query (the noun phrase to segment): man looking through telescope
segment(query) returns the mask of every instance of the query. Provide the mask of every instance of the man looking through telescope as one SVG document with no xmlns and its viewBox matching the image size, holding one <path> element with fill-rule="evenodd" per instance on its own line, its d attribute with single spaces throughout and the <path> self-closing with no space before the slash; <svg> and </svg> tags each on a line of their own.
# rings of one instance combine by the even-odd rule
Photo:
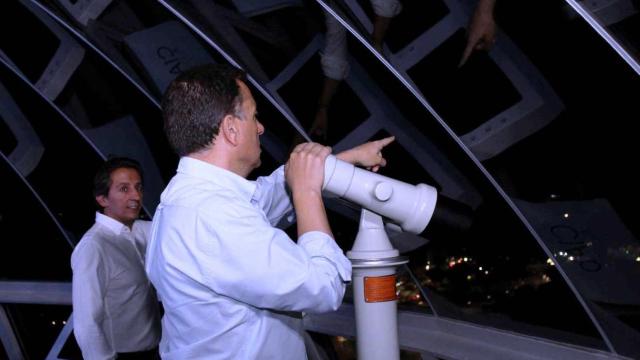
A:
<svg viewBox="0 0 640 360">
<path fill-rule="evenodd" d="M 315 143 L 302 143 L 294 149 L 286 165 L 280 167 L 269 176 L 249 181 L 246 176 L 260 165 L 260 136 L 265 130 L 257 118 L 256 104 L 240 70 L 221 65 L 204 65 L 190 70 L 177 77 L 167 89 L 162 102 L 165 131 L 171 144 L 181 158 L 175 175 L 163 193 L 154 218 L 146 268 L 164 306 L 163 329 L 160 351 L 163 359 L 213 358 L 219 359 L 256 358 L 301 359 L 306 358 L 299 312 L 320 313 L 337 309 L 342 301 L 346 284 L 351 278 L 351 265 L 333 239 L 321 196 L 325 159 L 332 149 Z M 382 148 L 393 141 L 392 137 L 361 145 L 337 155 L 340 160 L 375 169 L 386 164 L 381 152 Z M 274 226 L 294 211 L 297 218 L 298 238 L 296 243 L 284 232 Z"/>
</svg>

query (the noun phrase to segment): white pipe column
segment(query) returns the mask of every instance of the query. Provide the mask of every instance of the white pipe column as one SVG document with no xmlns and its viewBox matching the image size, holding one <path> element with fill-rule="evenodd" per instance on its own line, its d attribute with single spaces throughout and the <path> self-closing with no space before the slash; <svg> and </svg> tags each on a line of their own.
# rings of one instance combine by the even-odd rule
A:
<svg viewBox="0 0 640 360">
<path fill-rule="evenodd" d="M 384 229 L 382 218 L 375 213 L 362 209 L 358 235 L 351 251 L 347 252 L 347 257 L 351 259 L 353 268 L 352 280 L 356 316 L 357 344 L 358 359 L 365 360 L 398 360 L 400 351 L 398 341 L 397 316 L 396 267 L 409 261 L 404 257 L 399 257 L 398 250 L 393 248 Z"/>
<path fill-rule="evenodd" d="M 347 254 L 351 261 L 353 268 L 352 280 L 356 314 L 358 358 L 362 360 L 398 360 L 400 351 L 398 341 L 397 322 L 396 267 L 409 261 L 404 257 L 399 257 L 399 252 L 393 248 L 386 234 L 381 215 L 387 220 L 399 225 L 403 231 L 418 234 L 424 230 L 433 216 L 437 199 L 437 192 L 435 188 L 424 184 L 413 185 L 358 168 L 331 155 L 325 161 L 323 190 L 363 206 L 358 233 L 353 248 Z"/>
</svg>

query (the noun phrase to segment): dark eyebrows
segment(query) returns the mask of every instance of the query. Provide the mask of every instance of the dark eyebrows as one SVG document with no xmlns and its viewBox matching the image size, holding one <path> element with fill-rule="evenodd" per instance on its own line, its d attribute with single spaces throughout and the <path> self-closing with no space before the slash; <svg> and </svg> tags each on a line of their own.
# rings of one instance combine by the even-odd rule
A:
<svg viewBox="0 0 640 360">
<path fill-rule="evenodd" d="M 116 187 L 119 187 L 125 185 L 129 186 L 130 185 L 135 186 L 142 185 L 142 182 L 131 183 L 129 182 L 121 182 L 116 184 Z"/>
</svg>

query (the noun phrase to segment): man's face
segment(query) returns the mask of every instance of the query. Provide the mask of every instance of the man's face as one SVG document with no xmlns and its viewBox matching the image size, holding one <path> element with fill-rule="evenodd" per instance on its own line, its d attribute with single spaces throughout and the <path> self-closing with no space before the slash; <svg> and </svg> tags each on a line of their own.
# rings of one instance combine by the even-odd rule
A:
<svg viewBox="0 0 640 360">
<path fill-rule="evenodd" d="M 139 174 L 135 169 L 129 168 L 119 168 L 111 172 L 110 177 L 110 185 L 107 197 L 102 195 L 96 197 L 97 202 L 104 208 L 104 214 L 130 227 L 138 217 L 141 209 L 141 204 L 143 195 L 141 179 Z"/>
<path fill-rule="evenodd" d="M 247 164 L 251 170 L 259 167 L 261 163 L 260 158 L 261 153 L 259 136 L 264 133 L 264 126 L 258 121 L 257 117 L 256 104 L 252 95 L 248 87 L 242 81 L 238 81 L 241 95 L 243 99 L 238 116 L 243 120 L 239 122 L 240 130 L 239 137 L 240 141 L 241 161 Z"/>
</svg>

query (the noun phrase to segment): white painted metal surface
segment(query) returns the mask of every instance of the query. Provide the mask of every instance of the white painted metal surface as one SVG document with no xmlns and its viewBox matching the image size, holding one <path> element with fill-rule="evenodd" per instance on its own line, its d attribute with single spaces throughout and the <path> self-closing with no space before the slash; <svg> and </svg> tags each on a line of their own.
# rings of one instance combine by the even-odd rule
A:
<svg viewBox="0 0 640 360">
<path fill-rule="evenodd" d="M 329 156 L 325 162 L 325 171 L 324 190 L 343 198 L 354 202 L 393 221 L 401 226 L 404 231 L 415 233 L 420 233 L 425 229 L 430 220 L 435 208 L 437 196 L 437 192 L 435 188 L 424 184 L 412 185 L 359 168 L 340 160 L 333 156 Z"/>
</svg>

